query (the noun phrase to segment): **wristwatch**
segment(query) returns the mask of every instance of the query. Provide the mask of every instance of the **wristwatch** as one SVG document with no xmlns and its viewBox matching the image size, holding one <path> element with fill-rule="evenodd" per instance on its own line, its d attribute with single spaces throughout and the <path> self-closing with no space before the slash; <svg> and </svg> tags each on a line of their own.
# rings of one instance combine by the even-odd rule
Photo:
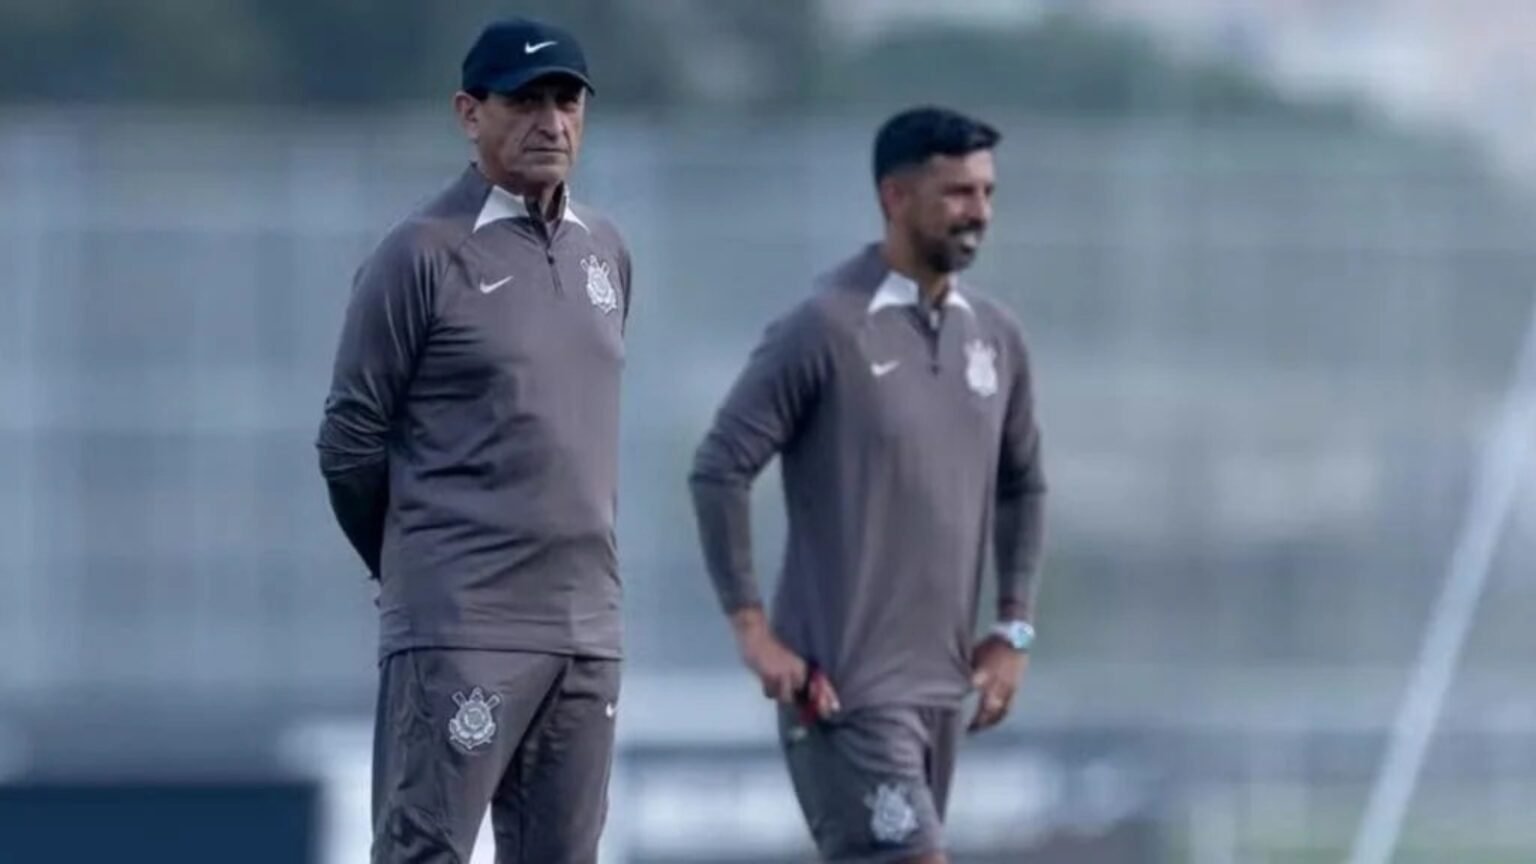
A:
<svg viewBox="0 0 1536 864">
<path fill-rule="evenodd" d="M 991 627 L 990 633 L 1001 638 L 1017 651 L 1022 652 L 1028 652 L 1036 637 L 1036 632 L 1034 628 L 1029 622 L 1022 620 L 999 621 Z"/>
</svg>

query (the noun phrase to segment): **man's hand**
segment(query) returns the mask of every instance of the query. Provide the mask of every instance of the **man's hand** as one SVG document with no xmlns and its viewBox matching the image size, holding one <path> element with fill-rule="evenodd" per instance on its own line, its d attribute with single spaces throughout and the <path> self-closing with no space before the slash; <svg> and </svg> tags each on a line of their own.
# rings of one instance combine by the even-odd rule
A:
<svg viewBox="0 0 1536 864">
<path fill-rule="evenodd" d="M 749 608 L 738 611 L 730 617 L 743 660 L 759 679 L 764 696 L 782 703 L 793 705 L 802 694 L 821 717 L 838 711 L 837 697 L 827 679 L 819 675 L 811 676 L 808 664 L 774 636 L 761 609 Z"/>
<path fill-rule="evenodd" d="M 743 661 L 759 679 L 765 697 L 787 704 L 795 701 L 796 694 L 804 688 L 808 672 L 806 662 L 781 643 L 770 629 L 763 611 L 757 607 L 739 610 L 730 617 Z"/>
<path fill-rule="evenodd" d="M 994 727 L 1006 717 L 1017 689 L 1028 667 L 1028 654 L 1016 650 L 999 636 L 988 636 L 977 645 L 972 656 L 973 685 L 980 695 L 977 713 L 969 727 L 971 733 Z"/>
<path fill-rule="evenodd" d="M 819 670 L 813 668 L 809 670 L 807 682 L 801 693 L 797 694 L 803 715 L 807 713 L 817 721 L 827 719 L 841 710 L 839 699 L 829 679 Z"/>
</svg>

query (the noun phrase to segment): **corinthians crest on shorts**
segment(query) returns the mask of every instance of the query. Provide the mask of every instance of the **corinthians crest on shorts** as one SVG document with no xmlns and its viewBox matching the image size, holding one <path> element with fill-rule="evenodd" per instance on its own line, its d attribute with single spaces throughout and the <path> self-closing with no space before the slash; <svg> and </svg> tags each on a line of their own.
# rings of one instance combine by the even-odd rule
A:
<svg viewBox="0 0 1536 864">
<path fill-rule="evenodd" d="M 897 844 L 905 842 L 920 826 L 906 787 L 895 784 L 880 784 L 864 801 L 871 811 L 870 830 L 873 837 L 878 843 Z"/>
<path fill-rule="evenodd" d="M 595 255 L 588 255 L 580 262 L 587 275 L 586 290 L 591 303 L 605 315 L 618 309 L 619 299 L 611 279 L 610 266 Z"/>
<path fill-rule="evenodd" d="M 449 722 L 448 727 L 450 741 L 466 751 L 472 751 L 478 747 L 488 743 L 494 738 L 497 728 L 492 712 L 501 702 L 499 695 L 492 693 L 488 698 L 479 687 L 472 689 L 467 697 L 461 692 L 455 693 L 452 697 L 459 710 Z"/>
<path fill-rule="evenodd" d="M 978 395 L 985 398 L 994 395 L 998 389 L 998 378 L 996 366 L 996 349 L 978 338 L 965 344 L 965 352 L 967 356 L 966 379 L 968 387 Z"/>
</svg>

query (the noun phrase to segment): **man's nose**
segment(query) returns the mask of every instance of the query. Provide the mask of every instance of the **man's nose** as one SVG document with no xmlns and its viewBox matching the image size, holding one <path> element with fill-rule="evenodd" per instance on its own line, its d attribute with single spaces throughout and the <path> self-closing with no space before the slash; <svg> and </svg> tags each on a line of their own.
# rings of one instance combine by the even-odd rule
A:
<svg viewBox="0 0 1536 864">
<path fill-rule="evenodd" d="M 561 115 L 557 102 L 554 98 L 546 98 L 539 105 L 536 111 L 534 125 L 536 130 L 552 138 L 559 138 L 562 130 Z"/>
<path fill-rule="evenodd" d="M 982 193 L 968 197 L 964 215 L 967 221 L 979 222 L 984 225 L 990 222 L 992 211 L 992 203 L 988 196 Z"/>
</svg>

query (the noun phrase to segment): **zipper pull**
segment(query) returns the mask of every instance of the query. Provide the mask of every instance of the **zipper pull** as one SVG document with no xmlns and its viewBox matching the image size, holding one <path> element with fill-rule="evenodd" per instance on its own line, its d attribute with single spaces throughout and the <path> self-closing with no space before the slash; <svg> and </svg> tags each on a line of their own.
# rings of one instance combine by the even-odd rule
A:
<svg viewBox="0 0 1536 864">
<path fill-rule="evenodd" d="M 554 253 L 552 248 L 546 247 L 546 258 L 550 271 L 553 284 L 557 293 L 564 293 L 563 288 Z"/>
</svg>

